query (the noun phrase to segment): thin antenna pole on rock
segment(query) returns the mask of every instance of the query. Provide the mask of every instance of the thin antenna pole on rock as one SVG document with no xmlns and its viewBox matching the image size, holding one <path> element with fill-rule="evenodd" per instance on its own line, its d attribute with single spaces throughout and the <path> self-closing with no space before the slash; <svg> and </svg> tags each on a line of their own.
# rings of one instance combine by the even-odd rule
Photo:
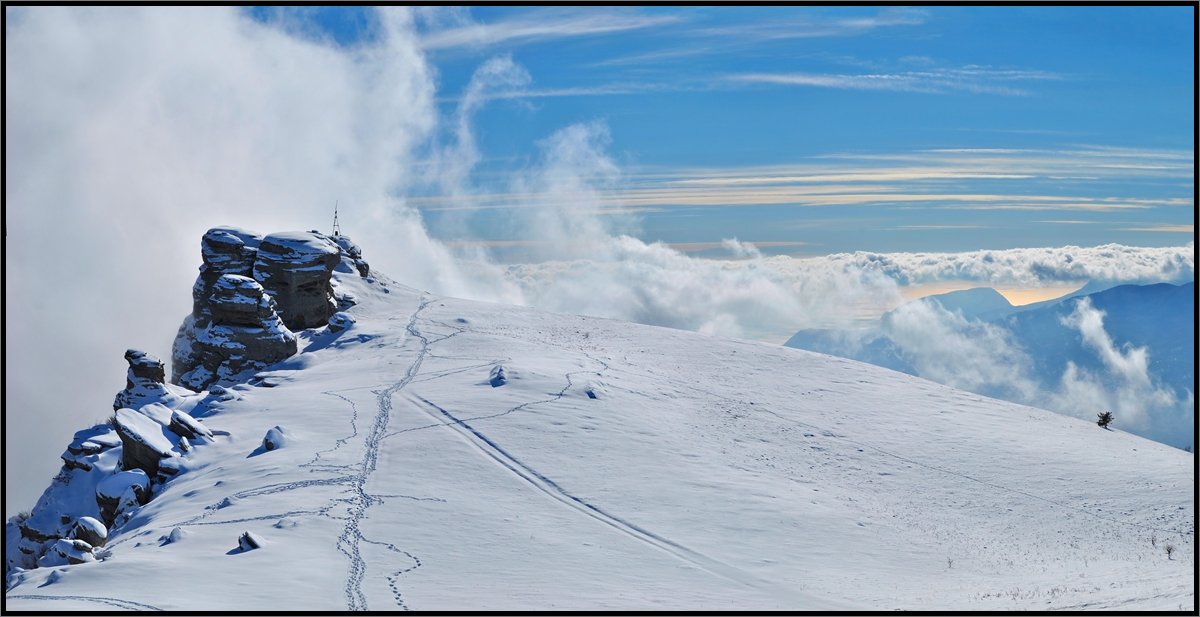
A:
<svg viewBox="0 0 1200 617">
<path fill-rule="evenodd" d="M 333 223 L 332 235 L 336 237 L 340 235 L 340 227 L 338 219 L 338 200 L 335 200 L 335 211 Z"/>
</svg>

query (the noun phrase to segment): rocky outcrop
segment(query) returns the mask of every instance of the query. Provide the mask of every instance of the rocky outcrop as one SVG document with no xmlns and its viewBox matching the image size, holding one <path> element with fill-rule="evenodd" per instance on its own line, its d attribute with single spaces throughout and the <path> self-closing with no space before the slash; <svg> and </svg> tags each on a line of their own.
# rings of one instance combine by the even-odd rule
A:
<svg viewBox="0 0 1200 617">
<path fill-rule="evenodd" d="M 211 292 L 201 316 L 194 314 L 186 318 L 176 338 L 173 369 L 176 383 L 195 390 L 201 390 L 217 383 L 233 383 L 297 352 L 296 337 L 284 324 L 276 312 L 275 302 L 259 283 L 249 277 L 233 274 L 222 274 L 211 286 Z"/>
<path fill-rule="evenodd" d="M 213 432 L 189 414 L 180 410 L 172 410 L 170 420 L 168 426 L 169 430 L 177 435 L 181 438 L 181 446 L 186 442 L 182 440 L 213 439 Z"/>
<path fill-rule="evenodd" d="M 126 387 L 114 397 L 113 409 L 129 408 L 138 409 L 148 404 L 160 402 L 170 405 L 175 404 L 179 398 L 179 393 L 172 391 L 172 387 L 165 383 L 165 370 L 163 362 L 156 357 L 140 350 L 130 349 L 125 352 L 125 358 L 129 365 Z"/>
<path fill-rule="evenodd" d="M 141 469 L 149 478 L 158 475 L 161 460 L 177 456 L 174 442 L 179 439 L 171 440 L 172 434 L 163 425 L 150 418 L 131 409 L 121 409 L 116 412 L 114 419 L 114 427 L 122 443 L 122 467 L 127 470 Z"/>
<path fill-rule="evenodd" d="M 337 309 L 332 286 L 332 272 L 341 260 L 341 248 L 324 235 L 314 232 L 286 232 L 268 235 L 262 240 L 253 269 L 254 277 L 277 302 L 281 319 L 290 329 L 302 329 L 323 326 Z"/>
<path fill-rule="evenodd" d="M 97 462 L 100 454 L 121 444 L 120 440 L 113 428 L 105 423 L 75 433 L 72 440 L 61 456 L 66 469 L 78 469 L 89 472 Z"/>
<path fill-rule="evenodd" d="M 371 272 L 359 246 L 346 236 L 327 236 L 316 231 L 274 233 L 264 237 L 235 227 L 216 227 L 207 231 L 201 242 L 202 265 L 193 289 L 193 310 L 180 327 L 173 347 L 171 383 L 198 390 L 239 381 L 272 364 L 297 352 L 295 330 L 326 326 L 340 306 L 334 291 L 333 271 L 356 273 L 365 278 Z M 343 309 L 355 302 L 348 294 L 340 298 Z"/>
<path fill-rule="evenodd" d="M 252 232 L 234 227 L 216 227 L 207 231 L 201 241 L 201 255 L 203 263 L 200 268 L 200 273 L 193 288 L 193 315 L 199 318 L 207 315 L 208 299 L 212 293 L 212 287 L 223 274 L 233 274 L 250 277 L 262 237 Z"/>
<path fill-rule="evenodd" d="M 262 238 L 258 234 L 234 227 L 215 227 L 207 231 L 201 241 L 202 266 L 193 287 L 193 311 L 180 327 L 172 352 L 172 382 L 197 391 L 218 382 L 231 383 L 245 373 L 253 373 L 296 352 L 295 338 L 279 319 L 272 299 L 252 277 Z"/>
<path fill-rule="evenodd" d="M 100 554 L 91 549 L 105 544 L 110 529 L 118 530 L 163 486 L 192 467 L 192 450 L 229 433 L 211 430 L 199 419 L 241 396 L 233 389 L 222 387 L 240 383 L 298 352 L 296 329 L 325 328 L 336 334 L 354 326 L 354 318 L 339 311 L 355 304 L 351 293 L 337 291 L 337 279 L 350 274 L 369 278 L 370 269 L 359 247 L 347 237 L 310 232 L 277 233 L 265 236 L 233 227 L 214 227 L 201 238 L 201 265 L 192 289 L 193 307 L 178 331 L 172 351 L 170 380 L 162 359 L 133 348 L 124 354 L 128 364 L 126 386 L 113 398 L 114 417 L 108 422 L 76 433 L 62 455 L 63 467 L 29 514 L 15 517 L 6 524 L 6 574 L 16 568 L 80 563 Z M 277 426 L 264 439 L 263 448 L 273 450 L 286 445 L 287 435 Z"/>
</svg>

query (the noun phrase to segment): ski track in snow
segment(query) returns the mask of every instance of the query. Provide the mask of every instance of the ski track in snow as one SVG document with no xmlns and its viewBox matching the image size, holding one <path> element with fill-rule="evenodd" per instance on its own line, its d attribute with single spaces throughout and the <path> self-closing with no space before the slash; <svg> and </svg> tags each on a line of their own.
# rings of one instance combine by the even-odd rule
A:
<svg viewBox="0 0 1200 617">
<path fill-rule="evenodd" d="M 345 588 L 347 606 L 351 610 L 369 610 L 362 586 L 366 571 L 366 564 L 361 553 L 361 542 L 366 541 L 359 527 L 360 521 L 365 517 L 367 509 L 377 500 L 366 492 L 366 483 L 376 468 L 381 442 L 386 436 L 386 430 L 390 417 L 393 395 L 407 386 L 417 375 L 429 349 L 430 341 L 415 327 L 420 314 L 434 299 L 424 297 L 409 319 L 405 331 L 414 338 L 420 339 L 421 345 L 416 358 L 406 372 L 404 377 L 384 390 L 377 392 L 378 412 L 364 443 L 364 452 L 358 475 L 353 478 L 354 497 L 346 519 L 346 525 L 337 542 L 338 549 L 350 558 L 350 569 Z M 397 602 L 403 610 L 408 608 L 400 597 L 399 591 L 393 591 Z"/>
<path fill-rule="evenodd" d="M 71 600 L 99 603 L 117 607 L 119 609 L 127 611 L 161 611 L 164 610 L 155 606 L 116 598 L 103 597 L 64 595 L 63 596 L 47 595 L 19 594 L 21 595 L 9 595 L 5 597 L 9 599 L 48 600 L 52 601 Z"/>
<path fill-rule="evenodd" d="M 608 512 L 596 505 L 566 490 L 551 479 L 516 458 L 491 439 L 462 419 L 429 400 L 417 395 L 418 399 L 451 421 L 440 424 L 452 429 L 481 452 L 542 492 L 584 514 L 647 544 L 664 551 L 704 570 L 745 585 L 757 586 L 763 584 L 739 569 L 711 558 Z M 499 414 L 480 417 L 485 418 L 497 417 L 536 403 L 526 403 Z"/>
</svg>

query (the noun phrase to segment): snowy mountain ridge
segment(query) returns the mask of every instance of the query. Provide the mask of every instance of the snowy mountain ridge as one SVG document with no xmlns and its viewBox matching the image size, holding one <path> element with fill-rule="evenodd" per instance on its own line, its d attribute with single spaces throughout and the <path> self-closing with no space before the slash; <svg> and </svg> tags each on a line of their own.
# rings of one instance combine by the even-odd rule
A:
<svg viewBox="0 0 1200 617">
<path fill-rule="evenodd" d="M 189 332 L 258 334 L 228 319 L 288 330 L 297 353 L 257 370 L 241 356 L 192 360 L 219 378 L 199 393 L 163 381 L 152 356 L 130 352 L 130 381 L 112 423 L 81 431 L 64 454 L 64 468 L 27 519 L 6 524 L 6 610 L 682 609 L 686 610 L 1083 609 L 1194 610 L 1194 460 L 1189 453 L 1051 412 L 990 399 L 855 361 L 781 347 L 634 324 L 432 296 L 357 267 L 346 250 L 331 272 L 331 295 L 310 286 L 303 319 L 327 310 L 326 326 L 280 327 L 270 315 L 300 314 L 231 272 L 208 277 L 218 304 L 199 304 Z"/>
<path fill-rule="evenodd" d="M 874 326 L 855 331 L 803 330 L 792 336 L 784 345 L 855 359 L 1003 399 L 1034 404 L 1079 417 L 1088 417 L 1101 408 L 1116 411 L 1118 427 L 1152 440 L 1187 449 L 1194 448 L 1195 336 L 1195 284 L 1189 282 L 1124 285 L 1094 283 L 1059 299 L 1013 307 L 991 288 L 979 288 L 930 296 L 906 304 L 886 314 Z"/>
</svg>

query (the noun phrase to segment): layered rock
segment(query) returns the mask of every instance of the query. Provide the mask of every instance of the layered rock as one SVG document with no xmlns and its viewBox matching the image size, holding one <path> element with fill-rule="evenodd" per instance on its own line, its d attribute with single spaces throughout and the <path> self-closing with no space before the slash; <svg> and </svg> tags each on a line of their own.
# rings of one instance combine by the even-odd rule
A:
<svg viewBox="0 0 1200 617">
<path fill-rule="evenodd" d="M 128 365 L 126 388 L 115 396 L 113 409 L 128 408 L 137 409 L 151 403 L 163 403 L 170 405 L 177 403 L 181 394 L 187 393 L 172 391 L 173 387 L 165 383 L 165 367 L 160 359 L 148 353 L 134 349 L 128 349 L 124 355 Z"/>
<path fill-rule="evenodd" d="M 341 248 L 326 236 L 315 232 L 287 232 L 267 235 L 261 242 L 253 268 L 253 276 L 276 301 L 284 324 L 290 329 L 303 329 L 323 326 L 337 308 L 332 285 L 332 273 L 341 260 Z"/>
<path fill-rule="evenodd" d="M 127 470 L 141 469 L 147 476 L 152 477 L 158 474 L 161 460 L 177 456 L 176 447 L 179 438 L 169 431 L 163 425 L 151 418 L 131 409 L 119 409 L 115 414 L 114 427 L 122 443 L 122 467 Z"/>
<path fill-rule="evenodd" d="M 201 254 L 203 263 L 200 268 L 200 273 L 193 288 L 193 315 L 199 318 L 207 315 L 208 299 L 212 292 L 212 287 L 223 274 L 233 274 L 251 277 L 252 272 L 262 238 L 258 234 L 234 227 L 216 227 L 207 231 L 201 241 Z"/>
<path fill-rule="evenodd" d="M 64 466 L 67 470 L 78 469 L 89 472 L 97 464 L 100 454 L 121 444 L 120 440 L 114 429 L 105 423 L 75 433 L 72 440 L 61 456 Z"/>
<path fill-rule="evenodd" d="M 275 302 L 254 279 L 236 274 L 222 274 L 213 284 L 202 316 L 193 315 L 186 318 L 176 338 L 173 362 L 174 381 L 193 390 L 201 390 L 217 383 L 233 383 L 297 352 L 296 337 L 284 324 L 277 313 Z"/>
<path fill-rule="evenodd" d="M 234 383 L 297 352 L 295 330 L 325 326 L 340 308 L 335 291 L 334 270 L 368 276 L 370 269 L 358 245 L 346 236 L 327 236 L 316 231 L 274 233 L 264 237 L 235 227 L 218 227 L 208 230 L 201 241 L 202 266 L 193 288 L 193 312 L 179 328 L 172 352 L 172 383 L 195 390 Z M 340 298 L 342 309 L 353 304 L 354 299 L 347 294 Z M 129 406 L 129 399 L 120 399 L 117 406 Z"/>
</svg>

